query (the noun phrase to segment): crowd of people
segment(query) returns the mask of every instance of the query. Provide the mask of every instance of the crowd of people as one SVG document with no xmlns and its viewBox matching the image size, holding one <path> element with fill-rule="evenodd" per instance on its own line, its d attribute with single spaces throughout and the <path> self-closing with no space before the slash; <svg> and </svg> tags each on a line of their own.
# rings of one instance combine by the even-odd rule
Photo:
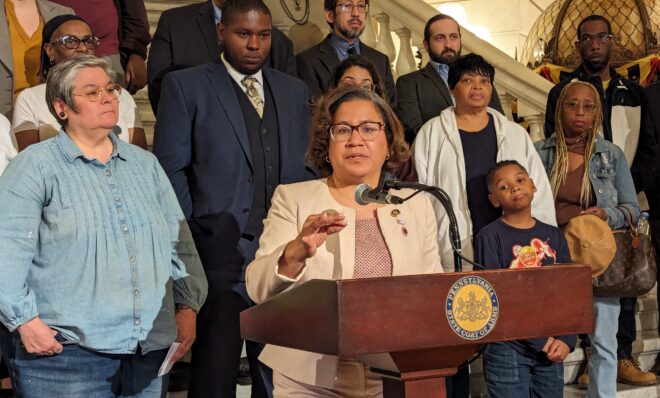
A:
<svg viewBox="0 0 660 398">
<path fill-rule="evenodd" d="M 533 143 L 525 129 L 505 116 L 495 88 L 495 68 L 478 54 L 462 54 L 460 26 L 450 15 L 432 15 L 424 29 L 424 46 L 431 60 L 421 69 L 394 80 L 388 57 L 360 41 L 369 12 L 369 0 L 324 0 L 325 17 L 331 31 L 323 41 L 294 56 L 292 42 L 272 24 L 271 10 L 260 0 L 210 0 L 164 11 L 151 41 L 142 1 L 5 0 L 0 10 L 0 63 L 5 69 L 0 106 L 0 274 L 5 275 L 0 297 L 0 350 L 16 397 L 80 397 L 103 396 L 165 397 L 170 379 L 159 369 L 166 358 L 174 363 L 191 350 L 190 379 L 186 386 L 189 397 L 234 397 L 244 342 L 252 381 L 252 397 L 381 397 L 384 391 L 381 376 L 361 361 L 242 340 L 239 322 L 240 312 L 312 279 L 345 279 L 453 272 L 454 260 L 445 208 L 421 194 L 402 204 L 358 204 L 353 192 L 361 183 L 376 187 L 385 173 L 445 189 L 454 206 L 463 254 L 490 269 L 521 268 L 518 248 L 541 241 L 545 255 L 525 260 L 525 268 L 573 262 L 562 230 L 577 217 L 596 217 L 613 229 L 634 227 L 642 211 L 649 211 L 651 231 L 659 231 L 660 112 L 649 112 L 660 103 L 660 82 L 645 88 L 617 74 L 609 62 L 614 40 L 610 24 L 604 16 L 588 15 L 578 24 L 575 40 L 582 64 L 548 94 L 544 140 Z M 562 397 L 564 382 L 563 360 L 580 344 L 589 364 L 577 380 L 590 397 L 616 397 L 616 380 L 635 385 L 655 384 L 656 374 L 641 369 L 633 357 L 636 297 L 594 297 L 594 332 L 583 336 L 554 336 L 489 344 L 483 355 L 486 386 L 490 397 Z M 152 153 L 147 151 L 147 141 L 132 93 L 146 86 L 156 119 Z M 448 397 L 470 397 L 470 379 L 467 365 L 446 380 Z"/>
</svg>

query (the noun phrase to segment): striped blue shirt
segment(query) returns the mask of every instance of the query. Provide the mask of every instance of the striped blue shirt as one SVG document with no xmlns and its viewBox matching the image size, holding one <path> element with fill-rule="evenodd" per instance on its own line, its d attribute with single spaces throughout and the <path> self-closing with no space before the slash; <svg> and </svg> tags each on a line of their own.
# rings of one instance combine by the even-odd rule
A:
<svg viewBox="0 0 660 398">
<path fill-rule="evenodd" d="M 105 164 L 86 158 L 63 130 L 54 138 L 28 147 L 11 162 L 0 179 L 0 274 L 3 278 L 0 293 L 0 320 L 10 331 L 37 316 L 68 339 L 79 340 L 81 346 L 104 353 L 134 353 L 139 343 L 143 352 L 166 348 L 173 342 L 177 334 L 174 318 L 175 302 L 199 309 L 206 297 L 207 283 L 184 217 L 169 181 L 155 157 L 146 151 L 118 140 L 114 134 L 110 134 L 114 149 L 110 158 Z"/>
</svg>

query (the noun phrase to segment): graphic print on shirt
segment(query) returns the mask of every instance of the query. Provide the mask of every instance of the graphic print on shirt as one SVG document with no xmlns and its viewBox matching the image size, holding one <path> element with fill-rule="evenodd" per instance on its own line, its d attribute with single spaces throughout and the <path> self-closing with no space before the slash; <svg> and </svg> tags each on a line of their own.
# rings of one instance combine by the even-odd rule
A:
<svg viewBox="0 0 660 398">
<path fill-rule="evenodd" d="M 518 245 L 514 245 L 512 249 L 514 257 L 509 266 L 510 269 L 516 269 L 536 267 L 542 266 L 545 259 L 553 258 L 553 262 L 556 262 L 556 254 L 555 250 L 551 248 L 548 242 L 537 238 L 532 238 L 529 245 L 524 246 Z"/>
</svg>

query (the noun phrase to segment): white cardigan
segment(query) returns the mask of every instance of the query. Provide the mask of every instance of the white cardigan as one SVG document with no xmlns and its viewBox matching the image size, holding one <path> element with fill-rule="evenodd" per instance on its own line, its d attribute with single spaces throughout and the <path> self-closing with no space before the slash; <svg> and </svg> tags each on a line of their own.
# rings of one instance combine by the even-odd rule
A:
<svg viewBox="0 0 660 398">
<path fill-rule="evenodd" d="M 467 199 L 465 165 L 462 144 L 455 117 L 455 106 L 446 109 L 438 116 L 426 122 L 417 135 L 412 148 L 415 166 L 421 183 L 439 187 L 446 191 L 452 201 L 459 228 L 463 255 L 470 259 L 473 259 L 472 234 L 472 224 Z M 532 213 L 535 218 L 550 225 L 556 225 L 554 200 L 547 174 L 528 134 L 520 125 L 511 121 L 495 110 L 488 108 L 488 113 L 493 116 L 497 140 L 497 161 L 506 160 L 516 160 L 526 168 L 537 189 L 532 204 Z M 433 204 L 438 220 L 438 243 L 441 254 L 441 262 L 446 271 L 453 271 L 454 262 L 449 237 L 449 223 L 444 208 L 435 200 Z M 464 264 L 464 270 L 472 269 L 469 264 Z"/>
<path fill-rule="evenodd" d="M 248 294 L 258 304 L 280 293 L 291 289 L 309 280 L 316 279 L 335 280 L 352 278 L 355 264 L 355 228 L 356 212 L 337 203 L 330 193 L 326 179 L 277 186 L 255 257 L 246 270 L 246 283 Z M 383 237 L 391 255 L 394 275 L 432 274 L 442 272 L 436 241 L 437 231 L 434 211 L 426 195 L 421 194 L 400 205 L 387 205 L 378 209 L 376 213 Z M 313 257 L 307 260 L 305 267 L 294 280 L 277 274 L 277 264 L 288 242 L 295 239 L 309 215 L 321 213 L 329 208 L 345 214 L 348 226 L 338 233 L 329 236 Z M 338 357 L 271 345 L 266 345 L 259 359 L 274 370 L 300 382 L 326 388 L 333 388 L 339 359 Z M 414 192 L 410 190 L 400 190 L 396 194 L 405 198 Z"/>
</svg>

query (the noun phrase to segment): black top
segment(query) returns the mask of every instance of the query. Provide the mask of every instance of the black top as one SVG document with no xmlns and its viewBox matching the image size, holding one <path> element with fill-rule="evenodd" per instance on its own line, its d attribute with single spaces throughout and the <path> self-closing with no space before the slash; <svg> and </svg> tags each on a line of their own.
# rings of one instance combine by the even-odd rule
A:
<svg viewBox="0 0 660 398">
<path fill-rule="evenodd" d="M 248 135 L 253 163 L 253 170 L 254 196 L 249 212 L 249 218 L 243 234 L 246 238 L 253 238 L 260 235 L 263 228 L 263 221 L 266 217 L 274 191 L 280 180 L 278 118 L 271 91 L 264 79 L 264 103 L 263 118 L 260 117 L 244 91 L 235 81 L 231 78 L 243 114 Z"/>
<path fill-rule="evenodd" d="M 473 238 L 481 229 L 501 216 L 501 210 L 493 206 L 488 199 L 488 191 L 486 181 L 486 177 L 490 169 L 495 165 L 497 156 L 497 139 L 492 115 L 488 114 L 489 122 L 483 130 L 476 132 L 467 132 L 459 129 L 463 150 L 465 164 L 467 197 L 473 229 Z"/>
<path fill-rule="evenodd" d="M 537 220 L 534 226 L 528 229 L 519 229 L 504 223 L 500 218 L 481 229 L 475 240 L 475 260 L 489 269 L 506 269 L 531 268 L 561 263 L 570 263 L 570 253 L 563 232 L 556 227 L 541 222 Z M 505 342 L 494 344 L 506 344 L 520 353 L 529 357 L 535 357 L 541 360 L 548 358 L 541 351 L 548 338 L 533 339 Z M 576 335 L 558 337 L 568 345 L 572 350 L 576 343 Z M 529 297 L 529 300 L 551 300 L 551 298 Z M 550 301 L 547 306 L 553 306 Z"/>
</svg>

